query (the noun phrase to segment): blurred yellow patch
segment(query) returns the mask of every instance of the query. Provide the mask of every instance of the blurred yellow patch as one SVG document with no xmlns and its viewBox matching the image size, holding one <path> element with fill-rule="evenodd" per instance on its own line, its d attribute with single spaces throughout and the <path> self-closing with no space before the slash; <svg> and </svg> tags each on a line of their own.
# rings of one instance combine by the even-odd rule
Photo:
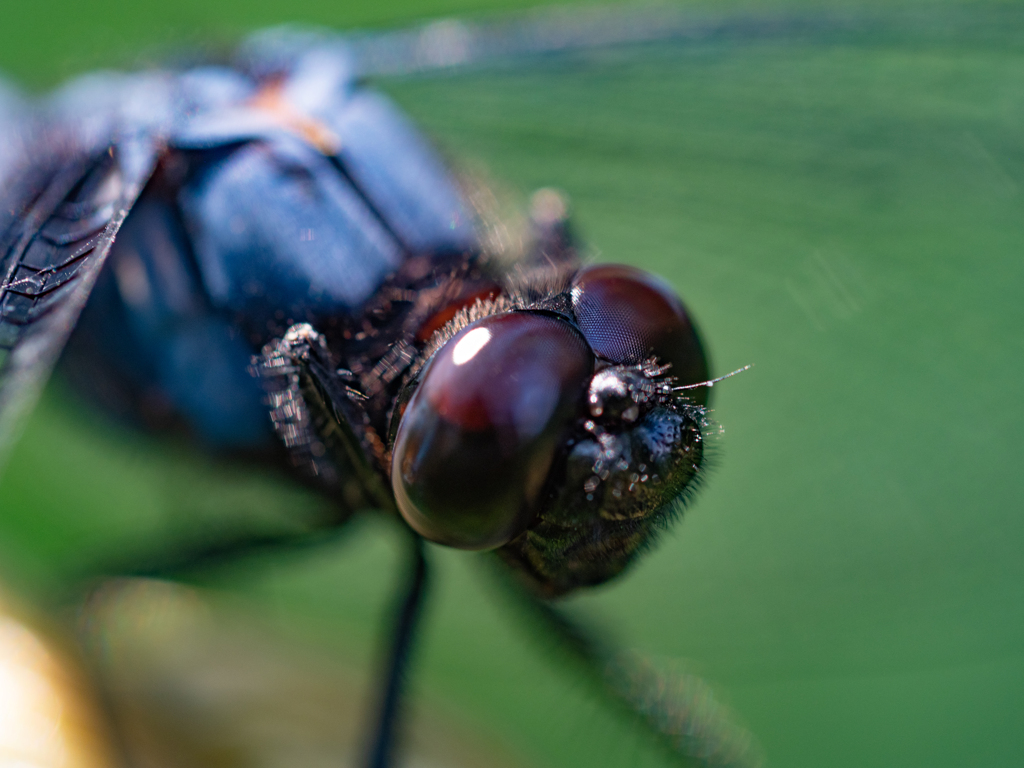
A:
<svg viewBox="0 0 1024 768">
<path fill-rule="evenodd" d="M 68 659 L 51 646 L 38 634 L 0 605 L 0 768 L 98 768 L 113 765 L 111 755 L 97 711 L 92 705 L 82 675 Z"/>
</svg>

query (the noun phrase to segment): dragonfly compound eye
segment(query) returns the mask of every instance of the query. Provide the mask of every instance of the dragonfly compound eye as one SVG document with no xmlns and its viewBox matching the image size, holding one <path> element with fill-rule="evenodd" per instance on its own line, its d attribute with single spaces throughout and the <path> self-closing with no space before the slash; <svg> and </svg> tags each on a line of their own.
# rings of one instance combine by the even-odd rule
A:
<svg viewBox="0 0 1024 768">
<path fill-rule="evenodd" d="M 593 372 L 593 356 L 585 340 L 568 321 L 528 311 L 486 317 L 466 327 L 448 342 L 430 362 L 404 414 L 393 447 L 392 482 L 399 510 L 410 526 L 428 540 L 465 549 L 483 550 L 502 546 L 527 528 L 536 514 L 556 450 L 571 427 Z"/>
<path fill-rule="evenodd" d="M 632 267 L 614 264 L 593 266 L 582 270 L 575 279 L 571 293 L 573 308 L 581 330 L 597 356 L 619 365 L 640 363 L 653 356 L 662 364 L 671 365 L 668 372 L 681 386 L 708 380 L 708 367 L 699 338 L 681 301 L 669 287 L 653 275 Z M 706 405 L 707 387 L 693 389 L 692 399 L 701 405 Z"/>
</svg>

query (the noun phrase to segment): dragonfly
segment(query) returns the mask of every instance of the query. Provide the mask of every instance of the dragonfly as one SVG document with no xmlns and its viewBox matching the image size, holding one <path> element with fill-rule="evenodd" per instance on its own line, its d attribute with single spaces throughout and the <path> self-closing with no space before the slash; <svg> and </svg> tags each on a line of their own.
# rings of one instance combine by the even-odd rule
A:
<svg viewBox="0 0 1024 768">
<path fill-rule="evenodd" d="M 36 108 L 5 96 L 0 117 L 0 170 L 4 177 L 0 234 L 0 451 L 9 449 L 57 360 L 80 391 L 107 411 L 150 431 L 188 435 L 203 449 L 287 466 L 296 478 L 332 500 L 331 532 L 369 508 L 399 521 L 409 538 L 410 575 L 397 612 L 365 764 L 378 768 L 394 764 L 405 679 L 430 574 L 423 542 L 488 553 L 506 568 L 502 582 L 527 614 L 577 662 L 603 696 L 628 712 L 682 764 L 751 765 L 756 763 L 748 737 L 719 714 L 702 710 L 640 659 L 621 653 L 552 600 L 609 581 L 630 569 L 680 511 L 704 477 L 709 389 L 728 375 L 712 379 L 702 338 L 680 297 L 658 278 L 634 267 L 587 263 L 563 197 L 549 189 L 534 196 L 526 235 L 514 242 L 494 236 L 484 196 L 445 164 L 413 124 L 363 80 L 375 74 L 403 73 L 616 42 L 715 32 L 669 23 L 664 15 L 626 28 L 605 17 L 558 26 L 530 21 L 484 27 L 444 21 L 410 32 L 351 38 L 290 28 L 253 36 L 228 62 L 171 70 L 87 77 L 70 84 Z M 299 538 L 249 536 L 201 543 L 154 562 L 113 566 L 112 573 L 171 576 L 272 548 L 320 542 L 324 529 Z"/>
</svg>

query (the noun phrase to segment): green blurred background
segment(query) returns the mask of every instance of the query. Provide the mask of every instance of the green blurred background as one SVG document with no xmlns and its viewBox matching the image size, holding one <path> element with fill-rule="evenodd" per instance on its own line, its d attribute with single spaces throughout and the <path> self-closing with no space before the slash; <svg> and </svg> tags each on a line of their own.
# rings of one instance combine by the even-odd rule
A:
<svg viewBox="0 0 1024 768">
<path fill-rule="evenodd" d="M 455 158 L 486 171 L 519 201 L 537 186 L 556 186 L 570 194 L 579 226 L 599 258 L 642 265 L 675 283 L 700 321 L 718 373 L 753 362 L 755 369 L 715 388 L 715 418 L 723 427 L 714 474 L 677 529 L 627 578 L 573 602 L 601 619 L 623 642 L 702 675 L 756 735 L 772 766 L 1012 766 L 1024 764 L 1024 499 L 1021 460 L 1024 323 L 1024 5 L 943 3 L 903 5 L 693 5 L 694 14 L 849 13 L 871 19 L 859 29 L 622 48 L 482 69 L 388 80 L 381 83 Z M 83 566 L 113 553 L 159 547 L 197 526 L 310 513 L 322 502 L 280 482 L 120 431 L 84 412 L 56 386 L 46 393 L 0 484 L 0 554 L 5 578 L 40 597 Z M 434 550 L 440 568 L 414 687 L 535 766 L 662 766 L 638 732 L 605 713 L 578 681 L 559 669 L 488 587 L 477 556 Z M 19 3 L 3 0 L 0 68 L 35 89 L 95 66 L 128 66 L 190 41 L 228 42 L 261 25 L 297 20 L 342 28 L 396 25 L 439 15 L 513 10 L 530 3 L 464 0 L 405 0 L 386 5 L 318 2 Z M 394 533 L 381 525 L 360 525 L 337 544 L 314 554 L 269 558 L 227 574 L 216 583 L 276 624 L 359 665 L 369 663 L 401 559 Z"/>
</svg>

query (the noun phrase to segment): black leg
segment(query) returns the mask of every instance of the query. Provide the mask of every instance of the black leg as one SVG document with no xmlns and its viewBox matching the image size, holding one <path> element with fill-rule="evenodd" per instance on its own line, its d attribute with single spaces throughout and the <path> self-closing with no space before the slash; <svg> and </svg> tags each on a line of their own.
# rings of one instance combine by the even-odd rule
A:
<svg viewBox="0 0 1024 768">
<path fill-rule="evenodd" d="M 319 547 L 336 541 L 350 529 L 346 526 L 332 526 L 303 531 L 274 534 L 224 532 L 163 547 L 150 553 L 137 552 L 130 557 L 93 566 L 76 578 L 69 580 L 74 595 L 83 584 L 90 587 L 98 580 L 110 577 L 129 578 L 183 578 L 233 565 L 247 559 L 266 555 L 302 551 Z"/>
<path fill-rule="evenodd" d="M 501 569 L 498 580 L 541 635 L 554 641 L 555 651 L 575 665 L 598 695 L 632 718 L 664 748 L 673 761 L 681 765 L 705 768 L 754 768 L 762 764 L 760 750 L 750 734 L 732 720 L 725 708 L 715 702 L 708 685 L 694 676 L 661 670 L 641 655 L 620 650 L 607 642 L 584 623 L 531 593 Z"/>
<path fill-rule="evenodd" d="M 408 582 L 396 615 L 391 637 L 391 644 L 385 665 L 375 725 L 370 732 L 372 736 L 367 761 L 368 768 L 392 768 L 397 734 L 397 728 L 400 722 L 405 679 L 413 642 L 422 608 L 428 577 L 423 541 L 418 536 L 413 539 L 413 560 Z"/>
</svg>

